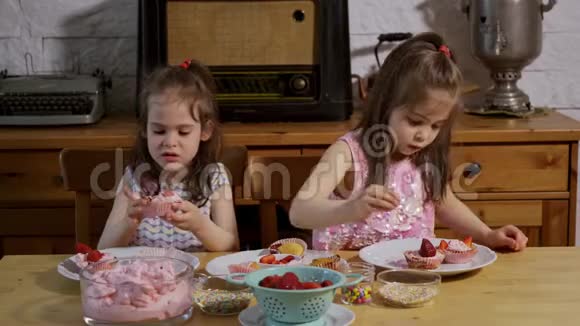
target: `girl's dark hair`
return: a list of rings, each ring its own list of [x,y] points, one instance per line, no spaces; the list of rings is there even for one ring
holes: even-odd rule
[[[192,118],[200,122],[202,130],[206,128],[213,128],[212,135],[208,140],[200,142],[198,152],[188,168],[188,173],[184,180],[188,191],[192,195],[191,199],[199,203],[209,199],[211,184],[211,174],[206,173],[208,166],[216,166],[221,148],[221,129],[219,123],[218,112],[214,97],[216,89],[215,82],[208,68],[199,62],[192,60],[180,66],[171,66],[159,68],[152,72],[147,79],[140,99],[141,107],[138,124],[138,131],[133,158],[129,167],[134,171],[139,166],[146,163],[150,165],[150,169],[143,174],[138,181],[142,189],[148,189],[147,184],[153,181],[158,183],[155,192],[159,191],[159,181],[162,169],[154,160],[149,153],[147,143],[147,129],[149,108],[148,101],[152,95],[159,95],[169,91],[174,92],[177,99],[183,101],[189,105]],[[154,192],[147,195],[154,195]]]
[[[368,106],[357,128],[361,130],[360,136],[358,140],[365,152],[366,158],[369,164],[369,175],[365,182],[367,186],[375,182],[378,173],[384,173],[385,164],[389,164],[389,156],[387,144],[393,144],[393,138],[388,132],[384,133],[385,140],[382,150],[368,151],[369,130],[380,130],[380,126],[387,126],[392,113],[395,109],[406,107],[411,108],[424,102],[429,97],[428,90],[437,89],[447,90],[452,97],[459,95],[462,76],[451,51],[446,52],[442,45],[447,46],[440,35],[433,33],[423,33],[415,36],[396,47],[387,57],[379,70],[378,75],[369,95]],[[454,109],[446,123],[442,127],[436,139],[429,145],[411,157],[412,162],[421,170],[424,186],[428,199],[436,201],[443,199],[450,174],[448,158],[452,126],[456,109]]]

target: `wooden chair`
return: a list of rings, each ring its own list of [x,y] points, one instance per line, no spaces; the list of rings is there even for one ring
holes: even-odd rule
[[[124,168],[131,156],[131,151],[127,149],[78,149],[69,148],[61,150],[60,157],[61,172],[65,189],[75,192],[75,237],[77,242],[90,243],[90,229],[89,225],[91,205],[91,194],[101,198],[106,197],[112,199],[115,190],[124,173]],[[247,150],[244,146],[225,147],[220,161],[226,166],[232,188],[242,185],[244,178],[244,172],[247,160]],[[101,189],[109,190],[109,192],[103,191]]]
[[[252,199],[260,201],[259,212],[261,232],[261,241],[262,247],[265,247],[278,239],[278,230],[276,210],[276,205],[280,204],[287,207],[289,203],[302,186],[310,174],[313,167],[317,164],[320,159],[318,156],[297,156],[263,157],[257,156],[249,159],[246,177],[245,187],[249,187]]]

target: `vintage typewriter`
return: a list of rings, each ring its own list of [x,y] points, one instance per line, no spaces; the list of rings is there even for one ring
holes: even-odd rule
[[[102,72],[98,71],[90,75],[43,75],[9,76],[5,73],[0,75],[0,125],[6,126],[15,125],[69,125],[90,124],[99,121],[105,111],[105,89],[111,87],[111,81],[106,79]]]

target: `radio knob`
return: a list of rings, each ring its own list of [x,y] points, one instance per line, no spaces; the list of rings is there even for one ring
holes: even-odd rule
[[[292,89],[299,92],[304,90],[308,88],[308,81],[306,77],[302,75],[298,75],[293,77],[290,82]]]

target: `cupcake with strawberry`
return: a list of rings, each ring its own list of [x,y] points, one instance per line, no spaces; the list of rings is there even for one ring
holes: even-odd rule
[[[472,242],[472,237],[466,237],[463,241],[457,240],[451,240],[448,242],[442,240],[439,246],[439,250],[445,254],[445,263],[454,264],[460,264],[469,262],[474,257],[478,250],[476,246]]]
[[[403,252],[408,265],[410,268],[421,269],[437,269],[441,264],[445,258],[445,254],[440,250],[436,249],[434,245],[427,239],[422,239],[421,246],[419,250],[410,250]]]
[[[93,263],[97,262],[116,258],[116,257],[107,253],[104,253],[98,250],[94,249],[87,245],[82,243],[76,243],[75,249],[77,254],[71,258],[74,263],[81,269]]]

